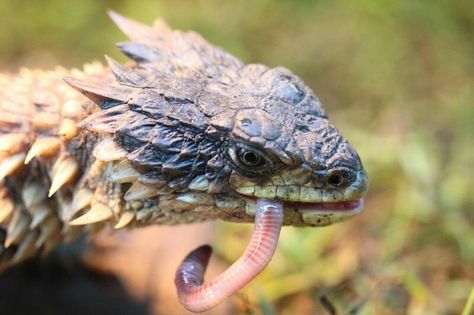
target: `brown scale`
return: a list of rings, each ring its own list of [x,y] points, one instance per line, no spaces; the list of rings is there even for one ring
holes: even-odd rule
[[[17,74],[0,76],[0,180],[0,228],[5,235],[0,252],[0,270],[35,255],[47,253],[63,240],[71,241],[79,234],[76,228],[69,228],[65,216],[79,179],[85,176],[90,158],[90,149],[79,144],[85,136],[80,134],[77,123],[96,108],[92,102],[85,101],[64,84],[62,77],[72,73],[78,76],[103,76],[107,73],[104,67],[95,64],[86,66],[84,71],[75,70],[69,71],[59,68],[54,71],[39,71],[23,69]]]
[[[130,93],[129,85],[145,84],[146,78],[109,58],[107,60],[112,71],[98,64],[85,65],[83,70],[57,68],[53,71],[21,69],[18,74],[0,74],[0,232],[3,237],[0,246],[0,270],[35,255],[47,253],[59,243],[72,241],[85,229],[92,231],[102,228],[105,222],[115,228],[147,225],[151,222],[169,224],[194,222],[218,216],[213,208],[197,207],[197,214],[184,214],[194,207],[188,203],[176,203],[175,198],[168,195],[178,188],[192,183],[194,173],[188,171],[190,154],[196,154],[198,147],[183,143],[183,157],[162,166],[170,174],[188,173],[189,177],[168,183],[169,178],[143,176],[136,171],[125,157],[129,153],[117,146],[111,134],[117,131],[130,133],[137,136],[141,129],[146,133],[146,127],[143,123],[144,115],[131,116],[129,100],[144,101],[143,112],[153,117],[177,116],[171,104],[178,99],[191,98],[198,95],[195,82],[173,85],[173,81],[166,78],[166,74],[201,61],[194,49],[190,50],[189,43],[216,58],[215,62],[232,69],[243,66],[239,60],[223,52],[214,55],[214,49],[195,33],[183,34],[176,32],[173,36],[182,42],[172,50],[162,50],[160,54],[169,54],[170,63],[155,63],[157,78],[172,84],[163,88],[174,91],[174,96],[168,99],[145,90],[138,94]],[[158,21],[153,29],[114,15],[114,20],[131,39],[142,43],[160,41],[154,34],[158,31],[168,40],[174,40],[170,28]],[[122,51],[136,60],[144,57],[155,58],[147,46],[132,42],[121,44]],[[165,137],[174,141],[157,143],[166,150],[174,150],[176,141],[191,140],[195,135],[174,130]],[[182,107],[187,118],[187,123],[202,123],[206,118],[190,105]],[[209,75],[220,76],[223,81],[229,80],[224,72],[208,67]],[[65,84],[64,79],[94,102],[87,101],[78,93]],[[102,111],[95,103],[105,107],[118,101],[124,104]],[[86,82],[114,82],[115,78],[126,85],[112,83],[105,85]],[[155,97],[162,102],[161,106],[147,105]],[[195,186],[205,190],[208,183],[202,180]],[[173,58],[177,53],[185,57],[180,60]],[[174,122],[168,121],[163,124],[173,126]],[[134,117],[138,118],[137,125],[133,126]],[[125,113],[127,125],[122,125]],[[190,76],[198,74],[191,70]]]
[[[363,171],[359,158],[328,120],[326,113],[310,88],[288,70],[281,67],[271,69],[262,65],[248,65],[217,47],[210,45],[200,36],[192,32],[173,31],[160,19],[150,27],[111,13],[112,19],[131,41],[117,44],[121,51],[133,60],[125,66],[107,57],[108,67],[95,63],[85,65],[83,70],[57,68],[52,71],[21,69],[18,74],[0,74],[0,270],[34,255],[47,253],[60,243],[73,241],[82,231],[94,232],[104,227],[121,228],[159,224],[187,223],[217,218],[241,222],[252,222],[254,218],[248,202],[236,193],[236,187],[250,185],[264,181],[275,183],[278,177],[277,172],[285,168],[291,171],[286,178],[294,185],[307,185],[314,180],[313,170],[330,170],[331,166],[343,166],[354,171]],[[264,155],[272,169],[260,168],[256,174],[228,159],[230,155],[237,156],[239,145],[250,146]],[[285,216],[285,224],[305,225],[301,215],[295,213]],[[303,162],[307,168],[297,172]],[[362,195],[365,187],[356,187]],[[301,183],[294,181],[295,175],[301,179]],[[282,177],[282,185],[288,185]]]

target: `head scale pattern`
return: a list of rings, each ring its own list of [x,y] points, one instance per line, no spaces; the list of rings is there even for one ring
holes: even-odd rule
[[[327,119],[327,115],[314,93],[297,77],[284,67],[271,68],[257,64],[246,65],[240,60],[217,47],[210,45],[198,33],[173,31],[160,19],[151,27],[111,13],[112,18],[123,32],[129,37],[130,41],[117,44],[121,51],[134,61],[129,65],[123,65],[106,56],[112,74],[103,80],[95,82],[66,78],[67,82],[100,106],[100,110],[82,121],[81,127],[94,132],[101,132],[112,135],[115,142],[127,152],[127,159],[142,175],[138,180],[143,183],[166,183],[172,191],[185,191],[192,180],[203,175],[209,183],[208,192],[213,193],[229,190],[229,179],[233,173],[255,181],[262,181],[284,168],[294,168],[304,163],[315,171],[341,167],[359,171],[361,166],[358,156]],[[249,174],[235,165],[232,155],[238,155],[241,149],[229,149],[241,146],[266,156],[272,171]]]

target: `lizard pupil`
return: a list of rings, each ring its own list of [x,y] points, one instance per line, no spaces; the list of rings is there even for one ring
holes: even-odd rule
[[[240,155],[241,162],[245,165],[251,167],[255,167],[260,166],[264,164],[264,161],[262,157],[256,153],[252,151],[242,151]]]

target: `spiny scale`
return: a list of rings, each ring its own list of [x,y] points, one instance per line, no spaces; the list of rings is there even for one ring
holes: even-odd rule
[[[70,218],[90,204],[93,191],[76,188],[80,182],[89,182],[86,175],[87,163],[90,158],[92,149],[90,145],[80,149],[80,144],[85,141],[76,124],[86,116],[96,110],[96,105],[86,101],[79,94],[64,83],[62,78],[73,73],[81,77],[96,75],[100,77],[108,76],[105,69],[97,64],[93,64],[84,71],[75,70],[71,72],[61,68],[49,72],[23,69],[18,75],[0,75],[0,79],[9,85],[0,85],[0,227],[7,234],[0,251],[0,270],[33,256],[50,251],[60,242],[71,241],[80,234],[83,227],[66,227]],[[69,218],[63,219],[60,209],[71,209]]]
[[[61,142],[59,138],[55,137],[50,137],[38,137],[33,144],[27,154],[24,163],[27,164],[35,157],[42,157],[52,155],[58,152]]]
[[[107,162],[108,161],[121,160],[125,158],[127,154],[127,152],[118,146],[115,142],[111,137],[106,137],[100,142],[96,145],[93,154],[96,159]]]
[[[1,159],[0,160],[0,181],[2,180],[16,171],[23,163],[25,159],[25,153],[20,153]]]
[[[217,183],[204,175],[206,160],[216,155],[214,145],[208,140],[196,137],[196,130],[203,134],[213,113],[204,114],[193,102],[198,96],[210,103],[221,103],[223,98],[219,91],[204,91],[195,83],[213,78],[221,82],[230,82],[235,73],[244,66],[240,60],[209,44],[196,33],[173,31],[160,19],[150,27],[110,12],[110,16],[131,41],[118,44],[121,51],[133,60],[126,66],[106,56],[109,69],[97,63],[86,64],[83,70],[58,68],[53,71],[21,69],[17,75],[0,74],[0,228],[6,232],[6,239],[0,251],[0,270],[34,255],[47,253],[60,243],[73,241],[83,230],[94,231],[107,225],[117,229],[148,224],[152,222],[164,224],[186,223],[220,217],[210,205],[215,202],[202,194],[185,194],[185,190],[216,191]],[[227,170],[215,163],[210,167],[217,175]],[[136,165],[158,169],[158,173],[148,173]],[[181,201],[175,199],[177,191],[181,191]],[[130,148],[126,152],[119,147],[125,144]],[[149,151],[152,146],[159,149],[159,153]],[[176,73],[181,72],[183,77],[176,81]],[[196,202],[201,204],[193,214]],[[156,159],[154,154],[159,154],[161,159]]]
[[[108,207],[109,206],[102,204],[98,203],[93,206],[86,213],[70,222],[68,223],[71,225],[87,225],[100,222],[106,221],[113,217],[113,210]]]
[[[64,185],[73,179],[76,174],[79,170],[79,166],[74,158],[70,157],[60,157],[53,166],[52,171],[52,181],[48,196],[51,197],[55,193]]]

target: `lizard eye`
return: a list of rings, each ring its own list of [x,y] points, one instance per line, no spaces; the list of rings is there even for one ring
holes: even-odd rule
[[[269,176],[277,172],[284,166],[275,158],[258,150],[243,144],[233,144],[227,149],[227,154],[230,159],[233,166],[240,174],[250,177],[260,176]]]
[[[257,167],[264,166],[266,162],[264,158],[258,153],[247,149],[239,149],[237,153],[239,161],[244,165],[252,168]]]

